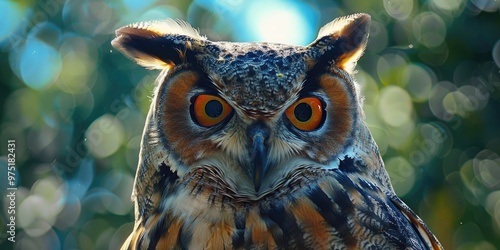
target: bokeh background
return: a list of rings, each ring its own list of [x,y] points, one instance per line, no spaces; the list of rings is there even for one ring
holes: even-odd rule
[[[0,181],[3,205],[0,215],[0,249],[117,249],[133,227],[133,208],[130,198],[143,125],[152,93],[152,85],[157,73],[138,67],[110,46],[116,28],[133,22],[167,18],[179,18],[189,22],[212,40],[251,41],[267,41],[303,45],[313,41],[320,27],[338,16],[358,12],[370,13],[373,21],[369,43],[364,56],[359,63],[356,78],[364,89],[366,120],[379,146],[396,191],[424,220],[447,249],[500,249],[500,0],[408,0],[394,1],[328,0],[290,1],[196,0],[192,1],[128,0],[97,1],[87,0],[0,0],[0,117]],[[7,143],[8,139],[16,139],[17,176],[16,222],[17,232],[15,245],[6,240]]]

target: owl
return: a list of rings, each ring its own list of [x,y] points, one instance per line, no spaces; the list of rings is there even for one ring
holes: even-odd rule
[[[367,43],[371,16],[365,14],[355,14],[335,19],[320,29],[316,40],[306,46],[299,46],[261,42],[240,43],[209,41],[184,21],[170,20],[136,23],[118,29],[111,45],[143,67],[160,70],[142,138],[139,161],[132,196],[135,206],[135,226],[121,249],[442,249],[441,245],[424,223],[394,192],[377,147],[365,123],[360,88],[353,78],[354,68]]]

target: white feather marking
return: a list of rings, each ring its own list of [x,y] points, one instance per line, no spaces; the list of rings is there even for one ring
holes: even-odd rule
[[[340,160],[342,160],[345,158],[343,157],[348,157],[352,159],[355,159],[359,157],[355,151],[353,147],[349,147],[343,152],[339,154],[339,156],[331,161],[326,165],[325,164],[325,169],[338,169],[340,164]]]
[[[117,32],[123,29],[126,31],[130,29],[130,28],[138,30],[146,30],[152,32],[156,35],[160,36],[173,35],[183,35],[197,39],[205,40],[207,38],[199,34],[198,30],[194,28],[188,23],[182,20],[176,19],[164,19],[162,20],[158,20],[143,22],[135,23],[128,25],[117,31]]]
[[[354,14],[337,18],[330,22],[325,25],[319,30],[317,39],[321,38],[325,36],[329,36],[338,32],[342,30],[343,28],[354,20],[361,16],[367,14],[363,14],[357,13],[359,14]]]

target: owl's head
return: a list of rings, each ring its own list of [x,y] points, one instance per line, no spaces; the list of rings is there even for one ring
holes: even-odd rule
[[[316,40],[307,46],[298,46],[268,43],[238,43],[209,41],[184,22],[170,20],[133,24],[117,30],[113,46],[145,68],[161,70],[144,133],[139,164],[134,192],[134,196],[149,196],[138,207],[144,210],[160,193],[150,194],[159,187],[164,192],[174,192],[175,186],[191,181],[200,174],[209,175],[213,183],[203,184],[220,187],[238,197],[254,200],[280,189],[303,171],[343,168],[343,161],[358,159],[374,162],[373,167],[361,170],[344,169],[350,171],[378,172],[382,167],[377,149],[364,122],[358,88],[352,76],[356,62],[362,54],[366,45],[370,23],[370,16],[366,14],[356,14],[336,19],[321,29]],[[387,180],[383,177],[380,181],[386,186]]]

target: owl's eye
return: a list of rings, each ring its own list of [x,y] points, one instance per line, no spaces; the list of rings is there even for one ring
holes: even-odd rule
[[[196,97],[193,108],[194,117],[197,123],[202,126],[206,127],[210,127],[218,124],[224,120],[232,111],[232,107],[225,101],[221,98],[217,96],[211,95],[203,94]]]
[[[318,98],[312,97],[307,97],[302,99],[301,99],[288,108],[285,113],[289,121],[298,129],[304,131],[312,131],[316,129],[320,126],[323,119],[323,107],[322,103]]]

